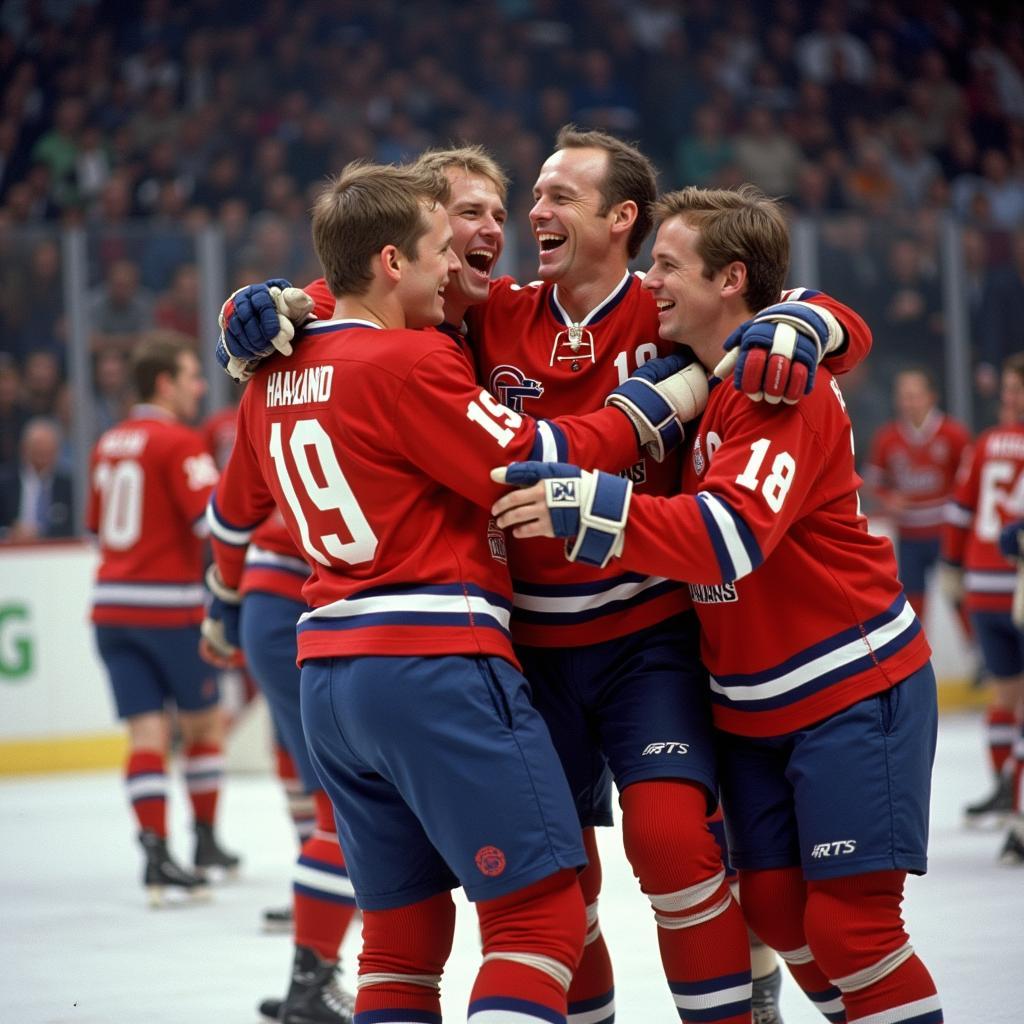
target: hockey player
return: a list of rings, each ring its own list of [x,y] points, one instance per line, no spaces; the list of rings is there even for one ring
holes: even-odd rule
[[[426,171],[351,167],[322,198],[314,215],[314,238],[337,302],[334,320],[310,327],[295,359],[261,367],[243,399],[238,443],[213,506],[217,534],[244,541],[247,524],[266,515],[276,497],[293,537],[317,566],[304,592],[312,608],[299,624],[299,657],[303,664],[303,720],[316,768],[333,801],[365,927],[356,1010],[386,1012],[389,1021],[439,1019],[438,983],[450,945],[453,907],[447,890],[459,882],[479,905],[485,957],[472,998],[470,1020],[504,1009],[526,1020],[564,1020],[566,991],[584,942],[584,911],[573,869],[585,860],[565,777],[513,657],[507,626],[511,601],[504,544],[484,509],[497,492],[474,478],[475,469],[499,452],[580,451],[621,467],[636,459],[637,437],[630,419],[609,408],[582,420],[534,422],[503,406],[477,385],[461,339],[443,331],[410,330],[441,321],[444,284],[458,266],[444,209],[416,200],[449,198],[447,179]],[[665,433],[680,435],[678,420]]]
[[[126,783],[146,858],[144,883],[156,903],[167,885],[195,894],[202,887],[201,875],[211,868],[235,870],[239,859],[221,848],[213,831],[223,768],[223,726],[216,675],[198,658],[199,624],[203,617],[202,561],[206,503],[217,478],[217,470],[198,433],[186,425],[195,418],[205,385],[195,353],[176,341],[157,337],[141,342],[133,356],[132,370],[139,401],[126,420],[102,434],[92,454],[87,525],[99,537],[100,561],[91,608],[98,650],[108,672],[119,717],[126,721],[129,737]],[[179,866],[167,852],[167,765],[172,721],[167,702],[172,702],[184,741],[184,772],[193,811],[196,837],[194,855],[195,875]]]
[[[882,510],[893,519],[896,527],[896,553],[900,579],[919,620],[924,624],[926,578],[937,563],[946,503],[951,493],[958,466],[970,439],[967,429],[938,408],[934,385],[925,369],[915,368],[898,372],[893,383],[894,404],[897,418],[881,427],[875,435],[864,476],[865,482],[879,500]]]
[[[695,621],[684,589],[668,580],[565,564],[558,549],[513,544],[509,552],[515,595],[511,629],[537,705],[545,718],[573,788],[591,862],[581,878],[590,926],[585,954],[570,991],[570,1013],[596,1021],[610,1021],[615,1013],[612,971],[596,914],[601,877],[593,826],[611,824],[610,774],[622,792],[624,839],[635,870],[654,907],[666,975],[679,1013],[719,1014],[706,1019],[729,1020],[746,1012],[736,979],[749,971],[739,910],[730,899],[718,849],[704,822],[716,790],[704,672],[699,660]],[[676,346],[658,338],[655,305],[627,266],[651,226],[647,208],[656,193],[653,169],[643,155],[608,135],[564,130],[559,149],[542,167],[532,219],[539,242],[542,282],[522,288],[506,277],[488,286],[487,273],[497,259],[492,245],[481,245],[475,262],[457,275],[482,285],[454,316],[445,304],[449,324],[466,316],[482,384],[513,409],[549,416],[599,409],[607,392],[627,379],[629,369]],[[827,338],[816,351],[807,326],[792,387],[776,356],[767,375],[765,346],[748,359],[748,389],[778,397],[796,398],[827,348]],[[678,482],[678,466],[641,456],[628,473],[652,493],[671,494]],[[808,293],[810,301],[824,304],[820,322],[834,310],[848,325],[857,359],[870,344],[863,322],[839,303]],[[759,1001],[767,1003],[779,975],[772,955],[766,950],[758,956]],[[835,318],[834,347],[846,348],[847,335]],[[325,314],[322,283],[306,288]]]
[[[216,555],[230,579],[240,578],[237,593],[220,585],[220,574],[211,569],[207,578],[214,596],[202,627],[208,658],[222,667],[236,662],[240,650],[266,698],[279,742],[297,772],[302,792],[308,794],[315,808],[315,828],[303,839],[295,869],[291,915],[294,931],[293,963],[290,984],[285,1000],[266,999],[260,1007],[266,1018],[288,1024],[349,1024],[355,998],[338,985],[339,949],[354,914],[355,902],[329,799],[316,776],[306,745],[300,714],[300,676],[296,661],[296,623],[308,608],[302,597],[302,587],[311,572],[276,511],[252,532],[251,543],[226,543],[224,531],[216,531],[212,541]]]
[[[792,408],[769,410],[724,386],[713,387],[700,427],[684,460],[682,496],[666,498],[633,493],[632,481],[541,464],[508,468],[508,483],[541,483],[504,496],[493,508],[500,525],[522,538],[573,535],[570,558],[585,550],[596,563],[688,581],[699,617],[721,754],[719,766],[731,856],[739,871],[743,909],[754,930],[786,959],[795,978],[830,1020],[938,1023],[943,1018],[932,979],[910,946],[899,915],[905,874],[925,870],[928,799],[936,724],[936,698],[927,642],[897,580],[891,544],[870,535],[858,508],[850,423],[833,376],[823,370],[815,390]],[[789,261],[786,224],[775,204],[748,185],[734,192],[687,188],[658,202],[660,225],[645,286],[657,301],[661,336],[686,341],[709,372],[718,364],[731,331],[779,330],[779,320],[764,325],[759,314],[777,296]],[[599,513],[593,500],[598,485],[603,499]]]
[[[991,704],[987,713],[989,752],[996,783],[992,795],[964,809],[969,824],[1004,818],[1014,808],[1014,791],[1020,781],[1022,750],[1014,756],[1014,742],[1021,742],[1021,715],[1024,698],[1024,635],[1010,620],[1017,573],[998,548],[1001,528],[1024,512],[1024,354],[1016,354],[1007,361],[1002,371],[1000,401],[1000,424],[983,432],[965,457],[948,512],[943,538],[941,581],[950,598],[960,595],[972,620],[986,670],[992,682]]]

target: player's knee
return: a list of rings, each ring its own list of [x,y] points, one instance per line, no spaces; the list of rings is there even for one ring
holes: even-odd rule
[[[477,903],[485,960],[504,959],[531,966],[556,978],[566,990],[582,955],[587,927],[587,921],[583,897],[574,871],[562,870],[532,885],[503,897]]]
[[[809,952],[804,952],[806,941],[804,930],[804,884],[799,867],[763,870],[740,870],[739,875],[740,902],[744,917],[751,930],[767,945],[780,951],[782,955],[791,954],[793,964],[810,958]]]
[[[623,841],[626,855],[645,893],[649,895],[673,893],[718,876],[723,870],[720,850],[706,822],[706,793],[698,784],[679,780],[658,780],[634,783],[624,790],[621,797]]]
[[[826,880],[809,882],[804,922],[807,939],[815,960],[827,977],[845,991],[852,991],[880,980],[911,956],[913,952],[900,915],[904,872],[884,871]]]
[[[444,892],[428,899],[404,907],[388,910],[363,910],[363,949],[360,957],[359,980],[360,987],[393,983],[439,988],[441,975],[452,948],[455,920],[455,906],[450,893]]]

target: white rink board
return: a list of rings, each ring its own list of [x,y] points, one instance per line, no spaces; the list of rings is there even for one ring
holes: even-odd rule
[[[97,552],[91,544],[75,543],[0,549],[0,739],[68,736],[114,730],[115,714],[102,665],[96,653],[89,616],[91,588],[97,563]]]

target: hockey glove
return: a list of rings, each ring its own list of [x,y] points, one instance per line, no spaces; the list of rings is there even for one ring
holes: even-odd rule
[[[1007,559],[1015,560],[1024,557],[1024,520],[1017,520],[1006,525],[1000,532],[998,543],[1000,551]]]
[[[824,358],[841,347],[845,338],[842,326],[833,314],[822,306],[803,301],[789,301],[766,307],[757,316],[738,327],[723,344],[727,354],[714,370],[714,375],[724,381],[732,373],[735,387],[755,401],[795,403],[813,388],[817,367]]]
[[[616,407],[629,418],[637,434],[640,446],[658,462],[663,461],[667,452],[678,446],[683,438],[683,424],[699,415],[706,405],[708,394],[707,374],[699,363],[676,354],[671,355],[650,360],[637,369],[628,379],[609,394],[605,404]]]
[[[283,279],[272,279],[260,284],[245,286],[234,293],[223,305],[219,317],[221,331],[216,352],[218,361],[235,381],[249,380],[262,359],[276,351],[290,356],[296,327],[310,318],[314,302],[307,294]]]
[[[205,656],[219,667],[238,667],[244,660],[240,648],[239,627],[241,596],[238,591],[229,587],[224,583],[216,566],[211,564],[204,578],[211,597],[200,629],[202,640],[206,647]]]
[[[555,536],[569,538],[566,543],[566,556],[568,560],[604,567],[612,557],[621,554],[624,542],[624,533],[633,484],[627,479],[600,471],[588,471],[571,464],[529,461],[511,463],[504,470],[502,482],[514,486],[527,487],[543,482],[545,500]]]

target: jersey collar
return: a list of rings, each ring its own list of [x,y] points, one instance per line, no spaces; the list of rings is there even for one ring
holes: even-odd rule
[[[558,299],[558,284],[553,287],[549,296],[549,308],[556,319],[566,326],[587,326],[597,322],[609,314],[624,298],[633,282],[634,275],[627,269],[622,278],[609,295],[596,306],[578,322],[573,320],[561,305]]]

